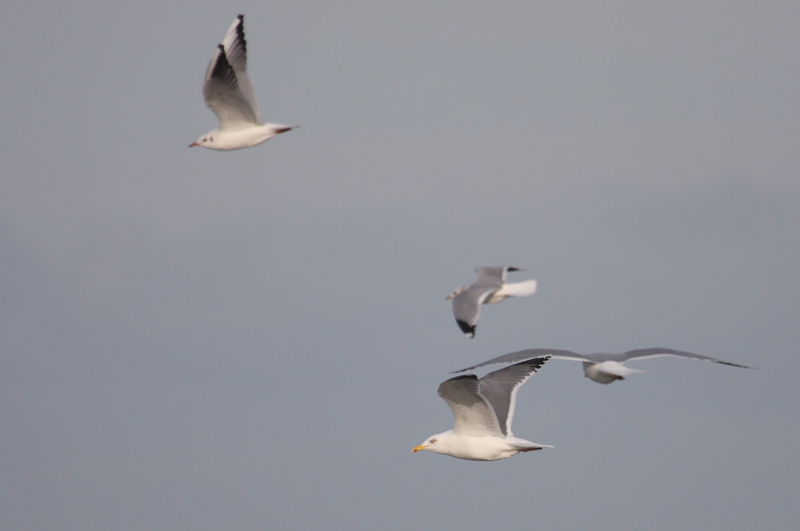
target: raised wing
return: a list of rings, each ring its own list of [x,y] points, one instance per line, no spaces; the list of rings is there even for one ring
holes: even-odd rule
[[[502,436],[502,431],[492,408],[485,398],[479,392],[479,381],[475,375],[462,375],[447,380],[439,385],[438,393],[450,407],[454,415],[454,433],[461,435],[484,436]]]
[[[246,72],[246,46],[241,24],[242,20],[241,14],[230,28],[223,43],[218,46],[208,66],[203,87],[203,92],[205,103],[217,117],[220,123],[220,129],[243,129],[261,122],[250,82]],[[231,57],[234,57],[241,71],[233,66]]]
[[[581,361],[592,361],[584,356],[566,350],[550,349],[527,349],[499,356],[479,364],[460,370],[453,372],[458,373],[493,364],[507,363],[511,363],[545,356],[554,358],[569,359]]]
[[[474,284],[452,299],[452,308],[457,324],[464,334],[471,338],[474,337],[477,324],[480,314],[480,307],[486,299],[503,284],[498,281],[499,286],[495,287]]]
[[[514,414],[517,392],[520,386],[525,383],[551,356],[545,356],[530,359],[490,373],[482,377],[479,381],[479,393],[488,400],[492,407],[503,435],[512,436],[511,426]]]
[[[707,361],[736,367],[754,369],[756,368],[720,360],[715,358],[688,352],[664,348],[649,348],[633,350],[620,354],[598,354],[586,356],[589,358],[594,358],[590,361],[614,361],[623,362],[633,360],[665,356],[680,357],[690,359]],[[604,358],[602,360],[596,359],[600,357]]]
[[[258,106],[250,79],[247,70],[247,45],[244,34],[243,23],[243,16],[241,13],[230,27],[222,43],[229,63],[236,75],[240,89],[245,99],[248,103],[256,120],[260,123],[260,118]]]
[[[504,282],[507,271],[517,271],[518,269],[514,267],[494,266],[492,267],[480,267],[476,269],[477,277],[477,283],[485,281],[491,282],[496,281]]]

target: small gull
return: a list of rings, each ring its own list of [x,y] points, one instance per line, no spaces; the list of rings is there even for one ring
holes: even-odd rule
[[[517,391],[551,356],[544,356],[524,361],[487,374],[479,379],[473,374],[458,376],[447,380],[439,386],[438,393],[452,409],[455,421],[453,429],[428,438],[424,443],[413,448],[413,452],[426,450],[467,460],[492,461],[511,457],[521,452],[527,452],[553,447],[532,442],[512,436],[511,426],[515,408]]]
[[[688,359],[707,361],[742,368],[754,369],[755,368],[688,352],[664,348],[649,348],[633,350],[619,354],[609,354],[599,353],[582,355],[570,351],[553,349],[529,349],[515,352],[497,357],[482,363],[454,372],[458,373],[493,364],[504,363],[512,363],[520,360],[543,356],[550,356],[554,358],[581,361],[583,365],[585,376],[596,382],[603,384],[609,384],[617,380],[624,380],[627,375],[644,371],[632,369],[624,365],[624,362],[633,360],[665,356],[670,356]]]
[[[188,147],[200,146],[211,149],[226,151],[252,147],[294,128],[289,126],[263,122],[260,117],[254,92],[247,71],[247,53],[243,27],[243,15],[239,15],[230,27],[222,43],[218,45],[207,69],[203,86],[203,92],[205,103],[219,119],[220,127],[205,134]]]
[[[474,338],[481,304],[494,304],[502,301],[509,297],[522,297],[532,295],[536,290],[537,284],[535,280],[531,280],[515,283],[505,283],[507,272],[521,271],[518,267],[504,266],[500,267],[481,267],[476,269],[477,277],[476,281],[469,285],[458,288],[445,299],[452,300],[452,308],[458,326],[467,337]]]

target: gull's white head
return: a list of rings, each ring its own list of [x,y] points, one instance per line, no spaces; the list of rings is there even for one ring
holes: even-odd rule
[[[422,450],[426,450],[434,452],[447,454],[447,437],[450,432],[444,432],[430,437],[421,444],[413,448],[411,452],[417,452]]]
[[[451,448],[451,441],[453,433],[453,430],[448,430],[436,435],[432,435],[425,440],[425,442],[411,449],[412,452],[418,452],[421,450],[427,450],[439,454],[452,455],[455,448]]]
[[[454,298],[460,294],[467,289],[468,286],[462,286],[458,288],[456,288],[453,292],[453,293],[446,297],[446,300],[450,300]]]
[[[220,130],[213,130],[203,135],[195,142],[189,145],[189,147],[194,147],[198,146],[207,148],[214,149],[215,143],[215,137],[219,134]]]
[[[424,450],[434,451],[430,449],[432,445],[436,444],[437,438],[434,436],[429,438],[421,444],[416,446],[412,450],[413,453]]]

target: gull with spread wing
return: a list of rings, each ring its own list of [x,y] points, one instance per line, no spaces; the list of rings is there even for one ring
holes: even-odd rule
[[[413,448],[413,452],[424,450],[468,460],[490,461],[508,458],[522,452],[527,452],[553,447],[532,442],[512,436],[511,427],[518,389],[551,357],[545,356],[524,361],[487,374],[479,379],[473,374],[458,376],[447,380],[439,386],[438,393],[450,407],[454,416],[454,429],[430,437],[423,443]]]
[[[664,348],[648,348],[634,350],[619,354],[611,354],[597,353],[584,355],[565,350],[549,349],[529,349],[515,352],[497,357],[487,361],[455,372],[463,372],[488,365],[503,363],[511,363],[526,359],[548,356],[557,359],[573,360],[582,362],[585,376],[598,383],[609,384],[617,380],[624,380],[627,375],[644,371],[632,369],[624,365],[624,362],[655,357],[668,356],[678,357],[686,359],[707,361],[742,368],[754,369],[755,368],[688,352]]]
[[[211,149],[225,151],[248,148],[262,143],[293,128],[282,124],[265,123],[261,120],[256,99],[247,71],[247,52],[243,26],[243,15],[239,15],[230,27],[222,43],[218,45],[207,69],[203,86],[203,92],[205,103],[219,119],[220,127],[205,134],[188,147],[200,146]]]
[[[481,267],[476,269],[477,277],[476,281],[469,285],[458,288],[445,299],[452,300],[452,308],[458,326],[468,338],[473,338],[476,332],[477,322],[480,315],[480,305],[485,304],[494,304],[502,301],[509,297],[522,297],[531,295],[536,292],[537,284],[535,280],[531,280],[515,283],[506,283],[506,276],[508,272],[520,271],[520,269],[512,266],[502,266],[498,267]]]

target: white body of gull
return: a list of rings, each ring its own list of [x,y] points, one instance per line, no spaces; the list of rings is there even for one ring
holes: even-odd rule
[[[239,15],[229,29],[223,41],[217,48],[208,66],[203,86],[203,92],[205,103],[219,119],[220,127],[205,134],[188,147],[200,146],[211,149],[224,151],[240,149],[255,146],[293,128],[285,125],[265,123],[261,120],[254,92],[247,71],[247,53],[243,27],[243,15]]]
[[[526,452],[553,447],[532,442],[512,436],[511,426],[515,407],[517,391],[550,357],[546,356],[524,361],[487,374],[479,379],[474,375],[464,375],[448,379],[439,386],[438,393],[453,411],[455,421],[453,429],[428,438],[424,443],[413,448],[413,452],[426,450],[467,460],[492,461],[511,457],[521,452]]]
[[[506,272],[520,271],[519,268],[507,266],[501,267],[481,267],[476,270],[477,278],[474,283],[456,289],[446,300],[452,299],[452,305],[454,316],[459,327],[467,337],[474,338],[481,305],[498,303],[509,297],[522,297],[532,295],[536,290],[537,284],[535,280],[531,280],[515,283],[506,283]]]
[[[461,372],[492,364],[517,362],[521,360],[543,356],[550,356],[557,359],[573,360],[582,362],[585,376],[598,383],[609,384],[617,380],[624,380],[627,375],[644,371],[632,369],[624,365],[624,362],[655,357],[668,356],[707,361],[736,367],[752,369],[754,368],[725,361],[710,357],[687,352],[664,348],[648,348],[635,350],[619,354],[606,354],[600,353],[583,355],[564,350],[548,349],[528,349],[500,356],[474,366],[454,372]]]

